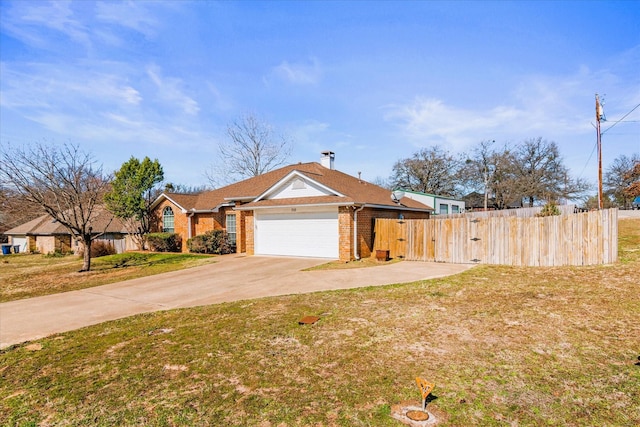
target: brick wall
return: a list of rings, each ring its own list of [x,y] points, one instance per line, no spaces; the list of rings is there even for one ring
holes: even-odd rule
[[[349,261],[354,259],[353,252],[353,209],[350,207],[339,207],[338,212],[339,240],[339,257],[340,261]]]
[[[236,228],[237,226],[236,235],[236,253],[245,253],[247,250],[247,238],[246,223],[247,211],[236,211]]]
[[[396,210],[387,210],[366,208],[358,212],[357,225],[358,254],[361,258],[368,257],[372,255],[374,240],[374,228],[375,218],[398,218],[401,212]],[[353,246],[354,220],[353,222],[354,210],[352,207],[340,207],[338,216],[339,228],[339,259],[346,262],[354,259]],[[407,219],[425,219],[429,218],[429,214],[420,212],[402,212],[403,217]]]
[[[156,225],[152,228],[152,232],[164,232],[163,225],[163,214],[165,207],[171,207],[174,214],[174,232],[180,235],[182,240],[181,243],[181,252],[187,252],[186,240],[188,239],[188,219],[187,214],[182,212],[180,208],[168,200],[164,199],[155,209],[154,214],[155,219],[154,224]]]
[[[254,236],[254,215],[253,211],[245,211],[244,221],[245,225],[246,238],[245,239],[246,245],[245,249],[247,255],[255,255]]]
[[[205,213],[195,214],[191,220],[191,237],[216,229],[225,229],[226,214],[236,214],[236,227],[237,253],[255,254],[254,233],[254,217],[252,211],[234,211],[231,207],[222,209],[217,213]],[[400,212],[395,210],[387,210],[366,208],[358,213],[358,252],[360,257],[368,257],[372,254],[374,238],[374,224],[375,218],[398,218]],[[344,261],[354,260],[353,247],[354,224],[353,219],[354,211],[353,207],[339,207],[338,215],[339,233],[339,260]],[[188,214],[182,213],[181,209],[166,199],[155,210],[156,219],[159,226],[157,231],[162,231],[162,212],[166,206],[170,206],[174,213],[174,231],[182,236],[182,251],[187,252],[186,241],[188,237]],[[402,212],[405,219],[425,219],[429,217],[429,213],[413,212]]]
[[[190,234],[189,231],[189,217],[190,213],[183,213],[181,209],[168,200],[163,200],[155,209],[153,214],[154,218],[152,232],[163,232],[163,210],[168,206],[173,210],[174,216],[174,232],[180,235],[182,239],[182,252],[187,252],[188,250],[186,243],[190,235],[192,237],[203,234],[209,231],[226,228],[226,214],[236,214],[236,228],[238,247],[238,251],[246,251],[245,236],[242,228],[245,222],[243,213],[234,211],[230,206],[222,209],[218,212],[196,213],[191,217]]]

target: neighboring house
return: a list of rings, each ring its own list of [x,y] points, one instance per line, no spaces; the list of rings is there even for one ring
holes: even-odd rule
[[[472,192],[463,197],[462,200],[465,202],[467,211],[484,211],[484,194],[476,192]],[[523,207],[522,198],[520,197],[515,197],[511,202],[507,204],[506,209],[514,209]],[[487,210],[493,210],[498,209],[495,197],[488,197],[487,202]]]
[[[50,216],[44,215],[33,220],[8,230],[4,234],[9,236],[9,243],[13,246],[18,246],[20,252],[37,252],[45,254],[56,252],[77,252],[82,245],[81,241],[70,234],[68,230]],[[118,253],[136,248],[121,221],[105,210],[101,209],[92,225],[93,230],[96,234],[104,232],[104,234],[98,236],[94,242],[100,241],[112,244]]]
[[[461,213],[465,211],[465,201],[459,199],[426,193],[410,191],[400,190],[404,195],[404,196],[420,202],[426,205],[434,207],[435,213],[436,215],[441,214],[448,214]]]
[[[187,251],[186,240],[214,229],[225,229],[237,252],[252,255],[300,256],[339,259],[345,261],[370,256],[373,246],[374,218],[428,218],[433,209],[429,206],[408,198],[393,202],[390,191],[334,169],[334,152],[324,152],[320,162],[294,164],[214,190],[194,195],[162,193],[152,206],[156,217],[157,231],[176,232],[182,237],[182,250]]]

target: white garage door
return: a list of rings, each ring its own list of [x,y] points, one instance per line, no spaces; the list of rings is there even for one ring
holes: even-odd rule
[[[19,236],[13,236],[12,239],[12,245],[16,245],[19,246],[19,251],[22,252],[26,252],[27,246],[27,238],[26,236],[22,236],[18,237]]]
[[[339,258],[339,239],[338,216],[337,207],[330,210],[301,211],[303,208],[297,208],[295,212],[256,211],[255,222],[255,254],[260,255],[274,255],[331,258],[335,259]]]

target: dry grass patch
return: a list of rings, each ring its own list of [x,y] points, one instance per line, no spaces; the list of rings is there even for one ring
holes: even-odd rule
[[[409,400],[420,401],[414,378],[420,376],[436,383],[430,407],[447,426],[483,425],[633,426],[640,425],[640,366],[635,365],[640,354],[639,285],[640,257],[636,257],[640,236],[640,221],[621,223],[621,255],[627,260],[610,267],[524,268],[480,266],[456,276],[408,284],[272,298],[142,315],[91,327],[38,341],[43,349],[31,352],[23,344],[0,353],[0,425],[78,425],[399,426],[389,415],[391,404]],[[316,324],[301,326],[296,321],[307,314],[322,317]]]
[[[349,262],[341,261],[333,261],[306,269],[304,271],[322,270],[345,269],[361,268],[374,267],[401,262],[401,259],[393,259],[386,261],[379,261],[374,257],[368,257],[366,258],[361,258],[360,260],[348,261]]]
[[[131,253],[126,253],[96,258],[92,260],[92,271],[80,273],[82,259],[73,255],[63,256],[51,256],[36,254],[16,254],[0,258],[0,302],[2,302],[87,288],[130,279],[207,264],[215,261],[214,257],[208,255],[163,253]]]

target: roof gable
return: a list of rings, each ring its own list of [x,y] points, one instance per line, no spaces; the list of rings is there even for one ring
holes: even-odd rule
[[[172,193],[163,193],[153,204],[157,206],[161,197],[171,200],[185,212],[214,212],[223,206],[243,204],[249,202],[248,206],[258,203],[263,204],[268,200],[270,205],[284,204],[294,201],[305,204],[315,202],[321,204],[320,200],[331,200],[331,202],[347,205],[364,204],[401,209],[430,210],[433,208],[405,197],[398,204],[391,201],[391,191],[339,171],[327,168],[316,162],[289,165],[218,189],[203,192],[196,195],[184,195]],[[292,188],[301,184],[296,179],[302,179],[307,189]]]
[[[344,197],[344,195],[321,183],[301,172],[297,170],[293,170],[287,175],[252,201],[286,199],[312,197],[333,196]]]

